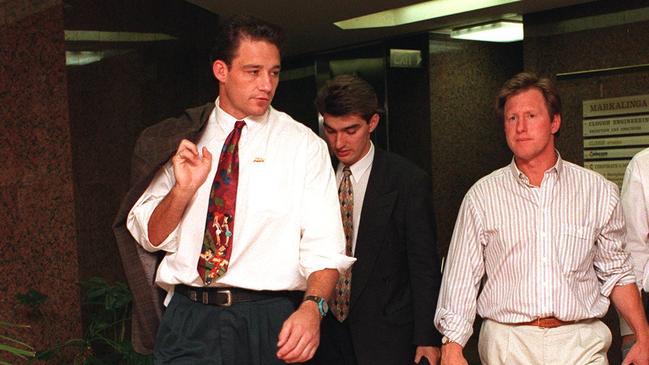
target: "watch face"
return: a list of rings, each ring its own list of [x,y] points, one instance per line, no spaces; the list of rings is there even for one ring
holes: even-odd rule
[[[329,310],[328,303],[324,300],[322,300],[321,302],[323,317]]]
[[[328,306],[327,302],[322,297],[314,296],[308,296],[303,300],[308,300],[313,301],[317,304],[321,317],[324,317],[327,313],[329,309]]]

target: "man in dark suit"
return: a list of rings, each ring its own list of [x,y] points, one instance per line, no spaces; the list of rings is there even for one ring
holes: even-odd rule
[[[430,179],[425,172],[400,156],[375,148],[370,139],[371,132],[377,127],[380,118],[377,97],[372,87],[365,81],[355,76],[343,75],[331,80],[319,91],[316,104],[324,119],[324,135],[330,150],[338,160],[336,175],[339,186],[339,196],[347,243],[347,254],[355,256],[358,260],[346,275],[341,275],[330,303],[331,314],[323,320],[321,331],[321,344],[314,359],[315,363],[348,365],[391,364],[398,365],[420,363],[424,357],[432,364],[437,364],[440,356],[439,348],[441,336],[432,325],[440,281],[440,269],[434,234]]]

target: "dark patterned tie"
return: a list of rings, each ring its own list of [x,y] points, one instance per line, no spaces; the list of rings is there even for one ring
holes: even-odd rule
[[[353,191],[350,177],[351,173],[349,167],[344,167],[343,172],[343,176],[338,190],[342,219],[346,242],[346,256],[352,256],[353,220]],[[344,273],[340,275],[336,285],[332,306],[332,312],[337,320],[341,322],[347,318],[350,300],[351,280],[351,268]]]
[[[225,140],[220,156],[218,167],[212,186],[210,194],[203,245],[198,263],[198,271],[205,284],[209,285],[218,278],[224,275],[227,270],[232,250],[239,166],[238,151],[238,144],[243,126],[245,125],[245,121],[237,121],[232,131]]]

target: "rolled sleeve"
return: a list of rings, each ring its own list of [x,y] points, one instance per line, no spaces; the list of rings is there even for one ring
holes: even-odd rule
[[[457,343],[464,347],[471,337],[473,331],[472,322],[468,321],[462,316],[447,309],[438,307],[435,322],[437,329],[453,342]]]
[[[128,215],[126,225],[128,230],[135,239],[146,251],[151,252],[162,250],[169,252],[176,252],[178,245],[178,238],[179,225],[174,229],[160,245],[155,246],[149,241],[148,228],[148,223],[153,212],[158,205],[168,193],[175,182],[170,164],[168,162],[154,178],[149,186],[131,209]]]
[[[611,186],[612,191],[609,206],[611,207],[609,216],[601,230],[598,239],[597,251],[594,260],[594,264],[598,278],[601,282],[601,294],[608,297],[615,285],[624,285],[636,282],[631,261],[628,253],[624,251],[624,231],[625,227],[621,204],[617,191],[617,187]]]
[[[452,341],[465,346],[473,332],[473,323],[476,312],[476,303],[480,281],[484,273],[483,251],[481,239],[482,226],[480,218],[472,204],[471,197],[467,194],[460,208],[449,250],[444,270],[435,319],[435,327]]]
[[[643,276],[641,276],[642,284],[642,285],[641,289],[645,292],[649,293],[649,261],[645,266],[643,273]]]
[[[309,164],[305,180],[301,210],[300,271],[303,276],[307,277],[314,272],[325,269],[336,269],[341,273],[349,269],[356,259],[345,255],[345,241],[335,181],[335,177],[328,152],[323,140],[317,139],[314,143],[310,143],[307,160]]]

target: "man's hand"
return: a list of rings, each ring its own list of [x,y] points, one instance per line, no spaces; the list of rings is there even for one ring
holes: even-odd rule
[[[458,344],[453,342],[449,342],[441,347],[441,364],[444,365],[468,365],[468,364],[462,353],[462,346]]]
[[[203,154],[202,160],[199,156],[196,145],[189,141],[184,139],[180,143],[175,155],[171,159],[173,166],[176,184],[154,210],[148,222],[148,236],[149,240],[153,246],[158,246],[167,238],[179,223],[189,202],[190,202],[196,191],[205,180],[211,168],[212,155],[204,146],[202,150]]]
[[[422,358],[425,357],[431,365],[435,365],[439,364],[440,359],[441,355],[440,349],[438,347],[428,346],[417,346],[415,356],[414,363],[419,364]]]
[[[623,359],[622,365],[632,365],[630,364],[639,365],[649,365],[649,339],[645,337],[639,337],[629,351],[628,355]]]
[[[202,185],[210,171],[212,160],[212,155],[204,146],[202,150],[203,158],[199,157],[196,145],[188,140],[184,139],[180,142],[176,153],[172,158],[173,167],[177,188],[190,191],[192,195]]]
[[[318,347],[320,338],[320,313],[315,302],[311,301],[304,301],[296,311],[285,321],[279,334],[277,357],[282,360],[288,363],[305,362],[313,357]]]
[[[632,329],[636,337],[636,342],[632,347],[621,365],[649,365],[649,329],[643,307],[639,291],[635,283],[623,285],[616,285],[613,289],[610,295],[611,300],[615,305],[622,316]]]

